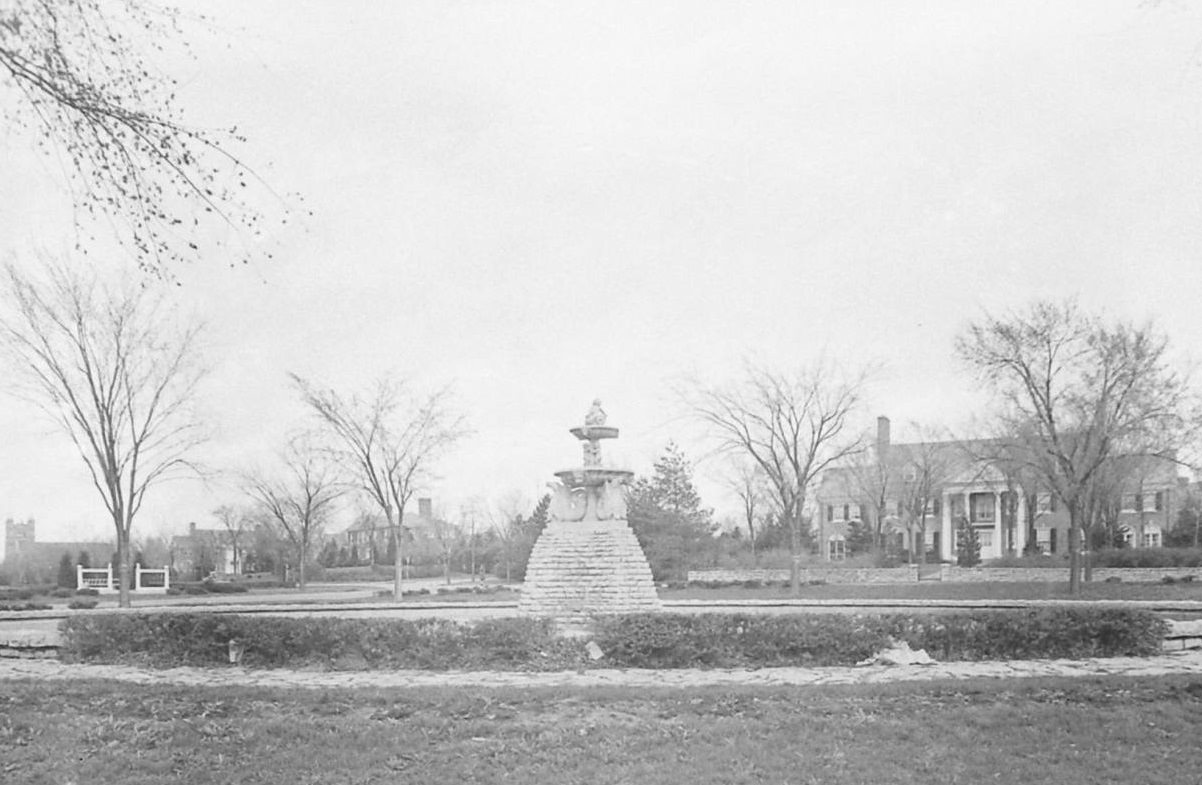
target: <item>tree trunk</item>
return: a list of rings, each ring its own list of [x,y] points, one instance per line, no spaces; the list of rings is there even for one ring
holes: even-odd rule
[[[131,607],[131,577],[130,560],[132,556],[129,544],[129,537],[127,531],[119,528],[118,535],[118,574],[119,588],[118,603],[121,608]]]
[[[303,591],[306,586],[306,578],[307,544],[302,540],[299,550],[298,567],[298,588]]]
[[[1081,573],[1080,546],[1079,542],[1080,526],[1080,512],[1078,504],[1074,503],[1069,505],[1070,524],[1068,532],[1069,556],[1069,595],[1076,595],[1080,593]]]
[[[391,526],[391,520],[390,522],[391,534],[392,538],[394,555],[394,576],[393,595],[395,600],[399,600],[403,599],[403,561],[401,549],[400,527],[399,520],[395,526]]]
[[[800,597],[801,591],[800,577],[802,556],[801,551],[801,540],[800,521],[794,519],[794,515],[789,517],[791,532],[790,544],[791,552],[791,567],[790,578],[791,596]]]

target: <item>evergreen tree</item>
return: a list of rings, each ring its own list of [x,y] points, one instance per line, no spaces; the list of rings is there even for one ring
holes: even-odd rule
[[[975,529],[968,523],[967,519],[962,517],[958,522],[958,537],[956,549],[957,557],[957,565],[961,567],[971,567],[976,566],[981,563],[980,550],[980,543]]]
[[[61,557],[58,569],[57,584],[59,587],[73,589],[76,587],[76,571],[69,552],[64,552]]]
[[[704,508],[692,480],[692,466],[676,443],[669,442],[662,457],[655,463],[651,477],[640,477],[629,492],[628,519],[647,557],[655,580],[684,579],[690,567],[703,565],[714,552],[713,536],[717,528],[712,516],[712,510]]]
[[[91,568],[90,555],[86,550],[80,551],[77,561],[78,565],[86,569]]]
[[[324,567],[333,567],[337,563],[338,551],[338,544],[332,539],[325,542],[318,556],[318,563]]]

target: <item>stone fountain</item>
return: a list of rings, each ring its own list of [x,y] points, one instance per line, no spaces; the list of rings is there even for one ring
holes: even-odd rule
[[[583,445],[583,466],[556,472],[557,482],[548,483],[552,491],[548,522],[531,552],[519,605],[521,613],[551,617],[570,622],[580,622],[592,615],[636,612],[661,609],[647,560],[628,523],[624,487],[634,472],[602,466],[600,441],[618,437],[618,428],[606,425],[607,419],[599,401],[594,401],[583,425],[569,430]]]

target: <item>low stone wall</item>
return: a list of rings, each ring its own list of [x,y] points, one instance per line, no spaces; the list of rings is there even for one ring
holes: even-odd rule
[[[1030,582],[1067,583],[1069,579],[1068,567],[1026,568],[984,567],[965,568],[944,564],[940,565],[939,580],[945,582]],[[918,565],[910,565],[893,568],[806,568],[801,571],[802,584],[819,581],[830,584],[892,584],[918,582]],[[1166,576],[1178,580],[1191,577],[1194,581],[1202,582],[1202,568],[1095,568],[1092,573],[1092,582],[1099,583],[1113,577],[1128,583],[1160,583]],[[787,582],[790,577],[789,569],[751,569],[747,570],[710,570],[688,571],[688,580],[692,582],[735,584],[751,581],[767,582]]]
[[[918,576],[918,567],[914,565],[892,568],[805,568],[801,570],[801,580],[803,584],[819,581],[830,584],[852,584],[856,583],[889,584],[917,582]],[[786,569],[754,569],[750,570],[710,570],[688,571],[688,581],[737,584],[749,581],[770,582],[786,582],[790,580],[790,571]]]
[[[947,582],[1069,582],[1069,567],[1025,568],[983,567],[963,568],[945,564],[940,568],[940,580]],[[1104,582],[1109,578],[1117,578],[1123,582],[1140,583],[1158,583],[1168,576],[1177,580],[1190,576],[1195,580],[1202,581],[1202,568],[1094,568],[1092,572],[1092,583]]]

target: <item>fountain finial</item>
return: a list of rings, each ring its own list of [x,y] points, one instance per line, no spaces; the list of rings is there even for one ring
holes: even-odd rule
[[[608,417],[602,408],[600,398],[593,400],[590,410],[585,416],[584,423],[587,426],[605,426]]]

